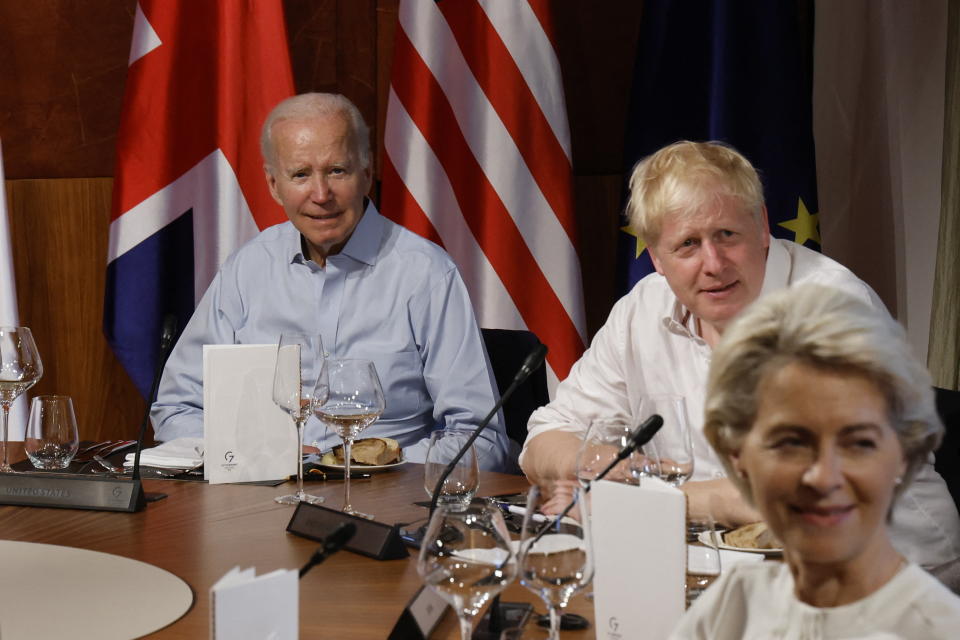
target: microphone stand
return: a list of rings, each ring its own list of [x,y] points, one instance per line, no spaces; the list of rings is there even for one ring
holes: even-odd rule
[[[132,480],[136,482],[140,480],[140,459],[150,414],[151,407],[157,396],[158,389],[165,363],[173,346],[177,325],[177,317],[172,314],[167,314],[164,319],[161,335],[160,351],[150,393],[147,399],[146,408],[140,427],[137,440],[132,471]]]
[[[470,436],[441,475],[434,489],[429,508],[428,523],[436,509],[443,485],[458,463],[466,453],[489,423],[515,391],[528,377],[542,365],[547,352],[547,347],[539,342],[527,356],[508,388],[501,396],[499,400]]]

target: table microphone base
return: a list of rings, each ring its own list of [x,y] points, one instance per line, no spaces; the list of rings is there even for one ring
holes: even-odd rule
[[[290,533],[316,541],[322,542],[339,526],[346,521],[355,524],[356,532],[350,540],[343,548],[379,560],[388,560],[408,557],[409,554],[400,539],[398,526],[393,526],[344,513],[340,511],[301,501],[297,506],[286,530]]]
[[[488,609],[475,628],[472,636],[473,640],[499,640],[503,630],[524,627],[533,612],[533,607],[530,603],[514,602],[504,602],[497,600],[499,615],[499,620],[495,623],[492,618],[494,610],[493,605]]]
[[[46,472],[28,473],[0,473],[0,504],[9,505],[125,512],[135,512],[144,509],[146,501],[141,481],[137,479]]]

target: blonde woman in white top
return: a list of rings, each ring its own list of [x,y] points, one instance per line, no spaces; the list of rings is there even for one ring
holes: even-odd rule
[[[860,301],[837,290],[809,285],[770,295],[746,310],[726,331],[711,360],[704,430],[742,494],[760,513],[784,546],[784,562],[733,566],[694,604],[675,630],[673,638],[734,639],[901,638],[960,639],[960,599],[919,567],[907,562],[890,541],[888,526],[893,504],[942,439],[943,428],[935,410],[929,375],[910,351],[899,325]]]

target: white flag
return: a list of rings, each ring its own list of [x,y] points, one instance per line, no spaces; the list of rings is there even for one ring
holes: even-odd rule
[[[0,192],[0,326],[15,326],[19,325],[13,258],[9,225],[7,215],[5,181],[2,158],[2,143],[0,143],[0,184],[3,188]],[[23,396],[15,402],[11,412],[9,426],[8,440],[23,440],[25,431],[26,417],[26,400]]]

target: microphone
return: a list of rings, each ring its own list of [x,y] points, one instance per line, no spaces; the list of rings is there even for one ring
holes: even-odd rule
[[[341,549],[350,541],[357,531],[356,525],[351,522],[343,522],[338,526],[324,539],[320,548],[315,552],[304,566],[299,570],[299,577],[301,578],[311,569],[322,562],[328,557]]]
[[[535,371],[542,365],[548,350],[545,344],[538,343],[527,356],[505,392],[501,396],[499,400],[474,431],[457,454],[444,470],[435,486],[429,508],[429,517],[432,517],[437,505],[443,485],[458,463],[473,444],[480,434],[518,387]]]
[[[161,333],[160,350],[150,393],[147,399],[146,407],[138,435],[132,470],[132,478],[135,482],[140,480],[140,458],[150,414],[151,406],[156,398],[161,377],[165,364],[173,345],[178,323],[175,314],[167,314],[164,318]]]

